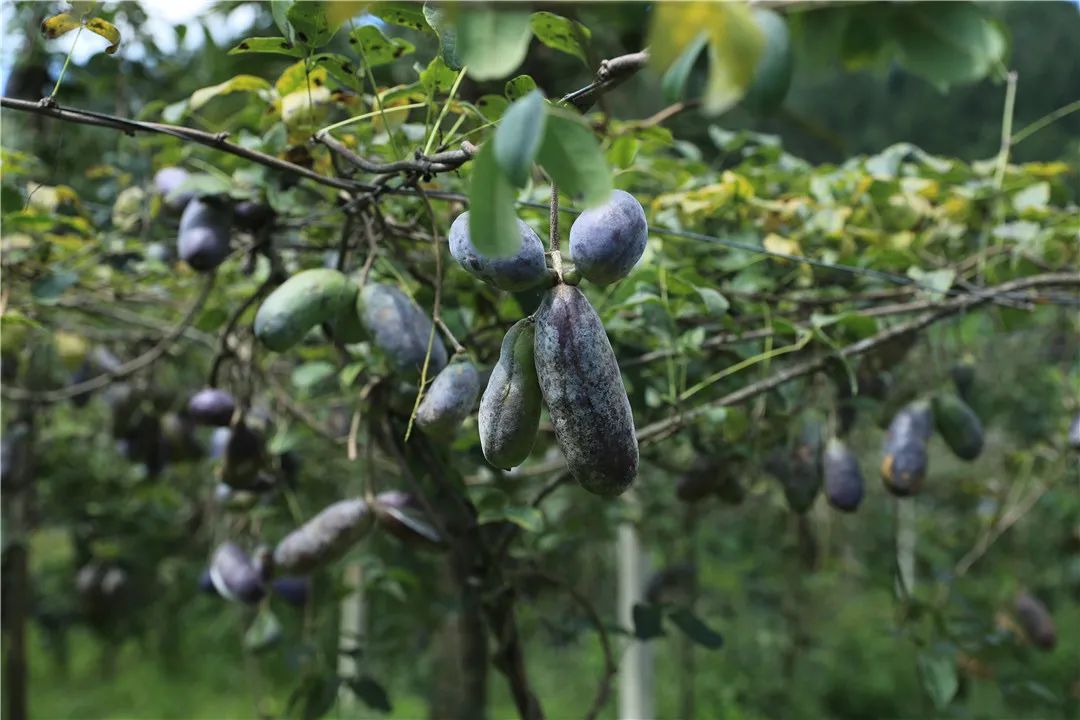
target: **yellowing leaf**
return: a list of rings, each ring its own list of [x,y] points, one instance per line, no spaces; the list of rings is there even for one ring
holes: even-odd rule
[[[297,127],[307,124],[314,124],[325,117],[331,98],[330,90],[325,87],[313,87],[310,92],[306,89],[297,90],[281,98],[281,117],[287,127]]]
[[[677,3],[656,4],[650,28],[650,61],[661,73],[673,64],[685,49],[704,32],[708,37],[709,74],[703,101],[703,111],[708,114],[717,114],[737,103],[752,82],[759,58],[764,49],[765,40],[748,4],[711,2]]]
[[[256,92],[262,90],[270,90],[270,83],[262,78],[251,75],[238,75],[217,85],[196,90],[191,96],[188,104],[189,110],[197,110],[215,97],[236,92]]]
[[[85,25],[86,29],[108,40],[110,44],[105,51],[108,54],[114,54],[118,49],[121,37],[119,30],[111,23],[100,18],[91,18],[86,21]]]
[[[41,31],[43,36],[49,39],[55,39],[79,27],[81,23],[78,19],[67,13],[61,13],[45,19],[41,24]]]
[[[328,78],[328,71],[321,67],[316,67],[307,72],[305,68],[305,64],[302,59],[285,69],[274,84],[274,88],[281,98],[297,90],[325,86]]]
[[[326,17],[330,27],[335,28],[364,11],[370,3],[362,0],[338,0],[326,4]]]
[[[776,253],[786,255],[801,255],[802,253],[799,243],[794,240],[785,238],[775,233],[771,233],[765,237],[762,243],[765,250],[771,253]]]

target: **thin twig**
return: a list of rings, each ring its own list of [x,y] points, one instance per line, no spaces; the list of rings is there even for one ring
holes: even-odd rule
[[[55,390],[39,392],[8,386],[2,388],[3,396],[9,399],[44,404],[60,402],[101,388],[150,366],[164,355],[195,319],[207,300],[214,285],[216,275],[212,274],[204,278],[201,291],[182,319],[171,329],[151,348],[141,355],[122,365],[114,371],[97,376],[88,380]]]

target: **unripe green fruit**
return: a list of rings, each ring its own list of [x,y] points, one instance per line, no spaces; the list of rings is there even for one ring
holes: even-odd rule
[[[562,450],[571,474],[584,488],[599,495],[614,496],[624,492],[636,477],[639,457],[632,412],[615,355],[599,317],[585,296],[577,288],[561,284],[550,290],[537,314],[535,336],[535,363],[542,395],[548,407],[557,442]]]
[[[254,322],[254,334],[269,349],[280,353],[296,345],[316,326],[325,323],[329,325],[335,339],[345,343],[359,342],[365,335],[359,320],[357,308],[358,289],[355,283],[342,273],[332,269],[309,269],[295,274],[271,293],[259,307]]]
[[[327,507],[314,517],[285,537],[276,547],[273,554],[273,565],[275,570],[290,573],[306,574],[339,559],[356,543],[371,531],[374,521],[374,515],[364,500],[357,498],[337,502]]]
[[[427,354],[429,339],[431,340],[431,353],[428,370],[429,374],[437,372],[446,365],[447,355],[444,345],[437,334],[432,335],[433,327],[431,320],[417,304],[396,287],[385,284],[368,282],[363,288],[357,303],[363,325],[370,334],[376,346],[388,357],[398,370],[419,372]]]
[[[478,421],[482,449],[486,459],[494,466],[506,469],[519,465],[529,456],[537,434],[541,409],[541,392],[537,377],[534,350],[535,323],[527,318],[514,323],[502,341],[499,360],[492,371],[480,402]]]
[[[584,211],[572,225],[569,237],[570,255],[580,275],[599,285],[606,285],[626,277],[641,257],[647,244],[648,228],[643,208],[633,196],[621,190],[614,190],[609,199],[604,205]]]
[[[497,288],[512,291],[524,290],[542,283],[547,277],[543,243],[529,225],[520,220],[516,221],[519,240],[517,252],[501,257],[489,257],[480,252],[472,243],[469,232],[469,212],[464,212],[455,219],[449,231],[449,245],[451,254],[467,272]]]
[[[932,404],[935,425],[945,442],[957,457],[970,462],[980,455],[984,444],[982,425],[977,415],[963,400],[953,394],[942,394],[934,396]]]
[[[452,436],[474,407],[479,391],[480,379],[475,365],[467,359],[457,359],[452,362],[437,375],[425,394],[417,410],[415,421],[417,425],[428,434],[435,436]]]

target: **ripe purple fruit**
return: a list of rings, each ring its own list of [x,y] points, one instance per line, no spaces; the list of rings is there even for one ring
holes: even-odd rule
[[[648,226],[643,208],[633,196],[623,190],[614,190],[608,202],[601,206],[584,211],[572,225],[569,237],[570,255],[578,272],[590,281],[599,285],[606,285],[624,278],[629,274],[644,252],[648,236]]]

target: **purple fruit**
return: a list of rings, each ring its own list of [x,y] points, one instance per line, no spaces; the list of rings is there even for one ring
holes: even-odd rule
[[[272,581],[271,588],[273,593],[279,596],[289,604],[299,608],[306,605],[311,591],[311,580],[307,577],[287,576],[277,578]]]
[[[1037,647],[1044,650],[1052,650],[1056,644],[1056,628],[1052,617],[1046,607],[1037,597],[1026,591],[1021,591],[1016,597],[1014,603],[1015,612],[1020,625],[1031,642]]]
[[[269,206],[263,203],[252,201],[240,201],[234,206],[233,213],[234,221],[237,227],[252,232],[261,229],[273,216],[273,211]]]
[[[416,413],[416,424],[428,435],[445,439],[452,438],[464,420],[471,412],[476,404],[480,389],[479,374],[474,364],[467,359],[460,359],[452,362],[439,373],[425,393]]]
[[[178,256],[194,269],[200,272],[208,272],[217,268],[229,254],[229,233],[231,221],[231,207],[223,202],[212,198],[194,198],[187,205],[181,217],[178,234]]]
[[[469,231],[469,212],[464,212],[455,219],[449,231],[449,246],[451,254],[467,272],[497,288],[510,291],[519,291],[534,287],[548,280],[550,276],[546,266],[544,245],[532,228],[521,220],[517,220],[518,244],[515,253],[506,256],[492,257],[485,256],[472,243]]]
[[[826,498],[832,506],[842,511],[849,512],[856,510],[862,500],[864,492],[863,477],[856,458],[843,441],[833,437],[827,444],[823,456],[823,467]]]
[[[932,415],[930,404],[925,401],[916,401],[905,406],[899,411],[890,424],[884,444],[880,472],[887,489],[896,496],[904,497],[916,494],[920,490],[927,471],[928,459],[926,446],[932,430]]]
[[[643,208],[633,196],[621,190],[614,190],[608,202],[601,206],[584,211],[572,225],[569,238],[570,254],[577,270],[582,276],[599,285],[606,285],[626,277],[641,257],[647,244],[648,228]]]
[[[256,603],[264,597],[265,589],[258,571],[249,555],[237,545],[227,541],[216,549],[213,556],[209,572],[213,585],[219,594],[229,600],[252,604]]]
[[[194,197],[194,193],[189,191],[173,195],[174,191],[189,177],[189,173],[182,168],[170,166],[162,168],[154,175],[153,182],[155,191],[161,195],[166,208],[175,213],[181,213]]]
[[[437,333],[432,337],[433,324],[428,316],[419,306],[397,287],[385,284],[368,282],[361,291],[358,301],[358,309],[364,326],[370,334],[375,344],[391,361],[401,371],[419,372],[427,356],[429,340],[431,340],[431,353],[428,368],[429,378],[446,366],[447,358],[445,347]]]
[[[228,426],[231,422],[236,406],[233,396],[226,391],[216,388],[209,388],[198,391],[188,400],[187,410],[188,415],[196,424],[221,427]]]
[[[321,512],[285,537],[274,549],[273,563],[275,570],[304,574],[311,572],[342,557],[348,550],[371,530],[374,521],[372,512],[364,500],[358,498],[337,502],[325,508]]]

